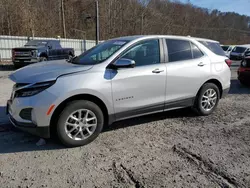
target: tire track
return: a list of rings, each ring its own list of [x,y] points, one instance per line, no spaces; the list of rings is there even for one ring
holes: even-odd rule
[[[198,155],[193,153],[187,149],[180,146],[181,145],[176,145],[174,146],[173,147],[173,151],[177,153],[179,156],[186,159],[190,162],[198,167],[198,169],[200,169],[202,173],[206,174],[208,178],[217,183],[220,187],[225,188],[245,188],[246,186],[236,181],[236,179],[232,177],[228,174],[217,167],[216,167],[212,161],[208,161]]]

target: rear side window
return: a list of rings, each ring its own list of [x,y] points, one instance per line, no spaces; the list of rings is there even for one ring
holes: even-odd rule
[[[196,59],[196,58],[200,58],[204,55],[201,51],[195,44],[191,43],[192,50],[193,54],[193,58]]]
[[[168,48],[168,52],[169,62],[173,62],[187,60],[192,59],[192,53],[190,43],[189,41],[182,40],[170,39],[166,39],[167,46]]]
[[[209,49],[216,54],[221,56],[225,56],[225,53],[219,43],[214,42],[202,41],[198,41],[201,43]]]

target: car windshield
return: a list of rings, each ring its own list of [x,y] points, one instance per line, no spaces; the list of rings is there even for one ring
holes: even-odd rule
[[[109,58],[111,56],[116,52],[122,47],[130,41],[128,40],[110,40],[105,42],[104,42],[88,50],[79,56],[73,59],[72,62],[72,63],[76,64],[91,65],[97,64],[102,62]]]
[[[215,42],[202,41],[198,41],[201,43],[209,49],[216,54],[221,56],[225,56],[225,53],[219,43]]]
[[[225,52],[226,51],[229,49],[229,46],[222,46],[222,48]]]
[[[47,42],[48,41],[40,41],[36,40],[32,40],[28,42],[24,45],[27,46],[46,46]]]
[[[242,53],[246,51],[246,48],[244,47],[235,47],[233,50],[233,52]]]

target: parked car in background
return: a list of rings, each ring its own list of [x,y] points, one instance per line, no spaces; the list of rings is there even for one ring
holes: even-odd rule
[[[230,55],[230,59],[233,60],[242,60],[246,52],[250,51],[250,44],[246,45],[243,45],[235,46],[231,52]]]
[[[250,51],[248,52],[246,52],[243,60],[242,61],[240,66],[238,70],[238,80],[242,83],[240,84],[246,85],[250,85]]]
[[[221,46],[224,51],[226,56],[229,57],[230,57],[230,54],[235,46],[231,45],[221,45]]]
[[[63,144],[70,147],[88,144],[98,136],[105,124],[111,124],[116,121],[133,117],[187,107],[191,107],[200,115],[209,115],[215,110],[220,99],[229,92],[231,72],[226,58],[219,42],[206,39],[176,36],[160,36],[134,36],[112,39],[101,43],[68,62],[64,60],[54,61],[48,64],[41,63],[23,68],[10,75],[10,79],[15,82],[10,100],[7,103],[7,112],[12,123],[19,128],[46,138],[50,137],[51,131],[56,133]]]
[[[12,51],[12,60],[15,67],[17,68],[30,64],[38,62],[52,60],[65,59],[72,58],[74,55],[74,49],[72,48],[62,48],[59,40],[32,40],[27,42],[24,46],[24,47],[13,48]]]

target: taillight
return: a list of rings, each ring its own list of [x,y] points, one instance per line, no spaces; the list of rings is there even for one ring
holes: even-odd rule
[[[230,67],[232,63],[233,62],[229,59],[226,59],[225,61],[228,66]]]

